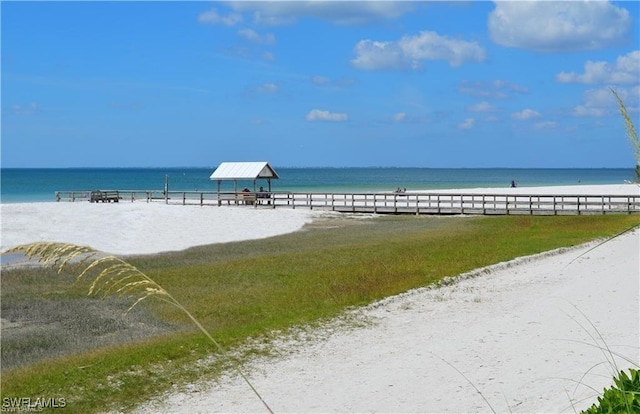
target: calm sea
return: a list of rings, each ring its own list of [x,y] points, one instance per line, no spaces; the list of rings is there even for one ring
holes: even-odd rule
[[[505,187],[510,185],[511,180],[517,180],[520,186],[595,184],[616,184],[635,179],[633,169],[510,169],[494,168],[472,169],[392,168],[280,168],[273,166],[280,178],[272,181],[272,191],[329,191],[333,192],[366,191],[392,191],[399,187],[409,190],[487,187]],[[10,169],[2,168],[1,173],[0,203],[55,201],[55,191],[87,190],[163,190],[167,176],[170,190],[185,190],[216,191],[216,183],[209,180],[213,168],[77,168],[55,169]],[[251,181],[238,185],[253,187]],[[264,185],[260,180],[258,185]]]

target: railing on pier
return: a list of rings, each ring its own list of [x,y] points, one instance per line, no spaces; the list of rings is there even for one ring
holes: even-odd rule
[[[527,214],[548,215],[573,214],[640,213],[640,195],[560,195],[532,194],[528,195],[429,193],[276,193],[272,196],[274,206],[284,205],[293,207],[322,208],[343,212],[434,214]]]
[[[117,190],[121,202],[129,201],[164,202],[168,204],[199,205],[239,205],[274,208],[278,207],[324,209],[341,212],[407,214],[462,214],[507,215],[511,214],[556,215],[596,214],[622,213],[640,214],[640,195],[582,195],[514,194],[510,195],[500,194],[410,193],[341,193],[285,192],[257,193],[249,192],[183,191]],[[91,191],[60,191],[55,193],[57,201],[89,201]]]
[[[199,204],[201,205],[218,203],[218,193],[214,191],[171,191],[167,192],[160,190],[99,190],[105,193],[116,194],[120,202],[126,202],[141,201],[152,202],[161,201],[173,204],[179,203],[184,204]],[[76,190],[74,191],[58,191],[55,193],[56,201],[91,201],[91,194],[96,190]]]

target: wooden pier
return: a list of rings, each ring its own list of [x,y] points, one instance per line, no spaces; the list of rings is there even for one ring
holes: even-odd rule
[[[372,193],[271,192],[269,193],[198,191],[124,190],[102,190],[114,196],[121,202],[162,202],[169,204],[212,206],[232,205],[255,208],[301,208],[320,209],[340,212],[390,214],[425,214],[440,215],[463,214],[486,215],[572,215],[595,214],[640,214],[640,195],[613,195],[609,194],[595,195],[563,194],[486,194],[421,192],[401,193],[382,192]],[[88,191],[56,191],[56,201],[91,201],[92,190]]]

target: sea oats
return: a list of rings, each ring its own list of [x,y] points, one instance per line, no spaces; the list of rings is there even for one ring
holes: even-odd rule
[[[636,174],[636,181],[640,184],[640,142],[638,138],[638,134],[625,106],[623,101],[613,88],[610,88],[616,99],[619,107],[619,110],[624,120],[625,128],[628,138],[630,142],[633,147],[636,160],[636,166],[635,170]]]
[[[183,311],[195,325],[233,365],[235,369],[245,382],[264,405],[268,411],[273,412],[239,367],[239,365],[191,313],[168,292],[153,280],[134,266],[114,256],[109,256],[98,258],[87,264],[90,259],[95,257],[97,252],[88,247],[64,243],[40,242],[15,247],[9,252],[20,252],[31,259],[37,258],[39,262],[52,267],[60,274],[67,269],[73,272],[79,272],[76,281],[93,278],[89,287],[88,296],[101,294],[104,299],[110,295],[127,296],[135,300],[133,304],[127,309],[127,313],[143,301],[153,297],[170,304]]]

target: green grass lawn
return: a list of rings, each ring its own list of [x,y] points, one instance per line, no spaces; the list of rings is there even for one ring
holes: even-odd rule
[[[346,215],[334,219],[315,222],[299,232],[267,239],[197,247],[181,252],[131,258],[127,260],[161,285],[189,310],[226,349],[244,351],[237,356],[242,361],[259,351],[239,346],[248,338],[268,338],[272,332],[328,319],[341,314],[346,308],[362,305],[477,268],[522,256],[614,235],[640,222],[640,217],[623,215],[595,216],[534,217],[530,216],[463,217],[388,216],[373,218]],[[79,338],[69,352],[59,352],[55,358],[46,358],[47,345],[55,335],[52,330],[43,330],[40,338],[31,336],[12,344],[12,349],[28,353],[30,347],[44,346],[44,351],[35,353],[32,361],[26,360],[5,369],[5,339],[3,334],[2,397],[64,397],[68,412],[91,412],[109,410],[126,410],[165,391],[197,379],[214,378],[230,366],[178,310],[159,301],[146,301],[129,316],[136,322],[117,330],[123,307],[122,298],[86,299],[86,285],[72,285],[72,275],[55,275],[49,270],[32,270],[2,272],[2,311],[37,308],[47,301],[48,312],[60,312],[66,319],[74,309],[86,314],[97,305],[106,307],[108,314],[97,314],[90,320],[109,321],[110,333],[127,332],[126,337],[113,342],[83,341],[82,335],[105,337],[102,332],[73,331]],[[247,398],[255,398],[247,388]],[[140,335],[132,326],[140,326]]]

